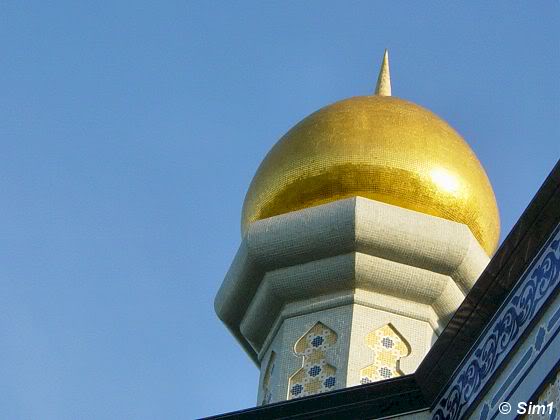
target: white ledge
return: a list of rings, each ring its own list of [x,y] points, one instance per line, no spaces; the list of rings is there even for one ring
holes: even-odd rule
[[[285,305],[291,302],[316,296],[358,288],[430,306],[443,321],[451,316],[487,264],[489,259],[466,225],[360,197],[354,197],[258,221],[251,225],[215,298],[215,309],[218,315],[240,342],[255,362],[269,332]],[[392,282],[395,275],[401,280]]]

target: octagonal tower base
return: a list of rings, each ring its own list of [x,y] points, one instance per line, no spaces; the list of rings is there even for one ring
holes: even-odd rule
[[[413,373],[447,322],[487,264],[489,258],[465,225],[360,197],[355,197],[262,220],[251,225],[215,300],[216,312],[261,369],[258,404],[266,404]]]

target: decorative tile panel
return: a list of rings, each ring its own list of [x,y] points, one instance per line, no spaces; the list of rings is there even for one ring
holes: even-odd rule
[[[399,368],[399,360],[410,353],[409,345],[390,323],[368,334],[366,338],[366,345],[374,351],[374,363],[360,370],[360,380],[362,384],[374,382],[400,376],[404,374]]]
[[[560,226],[557,226],[537,256],[520,278],[510,294],[499,309],[487,328],[454,376],[453,380],[439,400],[434,410],[433,418],[437,420],[453,420],[463,418],[465,412],[475,400],[516,344],[538,312],[542,308],[558,285],[560,276]]]
[[[496,382],[485,392],[483,400],[470,416],[477,419],[478,411],[480,420],[493,420],[502,417],[500,409],[505,401],[517,409],[517,403],[531,401],[528,394],[536,385],[535,378],[530,379],[535,369],[541,377],[547,370],[540,362],[544,359],[548,359],[548,363],[554,363],[547,355],[557,356],[558,340],[560,333],[560,312],[559,297],[554,300],[547,304],[547,309],[537,326],[533,327],[530,333],[516,350],[505,366],[497,376]],[[551,415],[556,412],[550,408],[546,413]],[[525,383],[525,395],[517,393],[524,388]]]
[[[337,334],[331,329],[320,322],[318,322],[302,337],[298,340],[295,346],[295,353],[299,356],[303,356],[303,366],[289,378],[288,399],[292,399],[320,393],[327,391],[333,390],[336,384],[336,368],[327,363],[326,358],[326,352],[337,342]]]

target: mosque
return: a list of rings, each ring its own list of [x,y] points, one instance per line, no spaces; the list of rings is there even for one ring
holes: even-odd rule
[[[242,208],[242,242],[215,299],[216,313],[261,371],[256,407],[214,418],[455,419],[556,418],[560,402],[560,296],[560,164],[556,165],[516,225],[497,250],[500,232],[499,212],[492,187],[483,167],[465,140],[445,121],[419,105],[392,96],[388,52],[385,53],[374,95],[347,98],[316,111],[291,128],[266,155],[250,185]]]

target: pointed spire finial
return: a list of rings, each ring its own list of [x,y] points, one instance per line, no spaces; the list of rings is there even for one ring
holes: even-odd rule
[[[386,48],[384,55],[379,74],[375,91],[375,94],[381,96],[391,96],[391,85],[389,65],[388,51]]]

